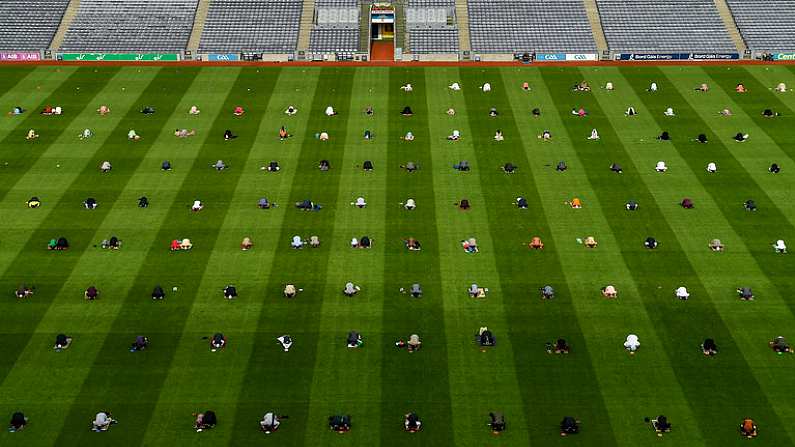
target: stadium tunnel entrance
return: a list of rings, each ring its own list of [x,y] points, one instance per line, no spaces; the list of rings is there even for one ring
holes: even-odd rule
[[[393,61],[395,56],[395,9],[390,3],[375,3],[371,6],[369,15],[370,47],[370,60],[379,61]]]

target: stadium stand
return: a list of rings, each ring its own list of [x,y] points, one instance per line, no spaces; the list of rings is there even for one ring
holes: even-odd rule
[[[473,51],[485,53],[560,52],[577,53],[581,52],[596,53],[596,48],[588,18],[581,0],[557,0],[553,2],[545,0],[468,0],[470,36]]]
[[[406,30],[408,34],[409,48],[412,53],[457,53],[459,49],[459,37],[455,17],[455,10],[456,6],[454,0],[409,0],[405,10],[406,16]]]
[[[180,51],[185,49],[192,30],[198,0],[81,0],[76,16],[66,34],[61,50],[70,51]]]
[[[348,53],[357,51],[359,47],[360,17],[360,8],[357,0],[318,0],[315,4],[315,13],[316,19],[310,35],[309,52],[337,52]]]
[[[745,42],[751,50],[774,52],[790,52],[795,51],[795,0],[726,0],[736,23]]]
[[[34,2],[27,0],[0,0],[0,49],[24,51],[47,49],[58,28],[70,0],[41,0]]]
[[[737,52],[736,47],[729,36],[713,0],[597,0],[602,26],[610,50],[621,52]]]
[[[199,52],[241,52],[290,53],[296,50],[302,6],[302,0],[212,0],[209,9],[199,47]]]

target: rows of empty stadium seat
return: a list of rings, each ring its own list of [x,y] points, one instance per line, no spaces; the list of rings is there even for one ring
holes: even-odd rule
[[[468,4],[471,44],[473,51],[485,53],[542,52],[595,52],[596,47],[586,12],[582,0],[555,0],[554,2],[546,0],[468,0]]]
[[[359,42],[359,28],[331,28],[315,27],[311,32],[309,50],[312,52],[354,52],[358,50]]]
[[[409,46],[412,53],[457,53],[459,49],[459,38],[457,28],[451,27],[443,28],[418,28],[409,30]]]
[[[597,0],[602,25],[609,48],[614,51],[631,52],[736,52],[736,48],[732,42],[727,32],[713,0]]]
[[[0,0],[0,50],[39,50],[48,48],[58,28],[70,0]]]
[[[198,0],[81,0],[77,13],[67,32],[61,50],[68,51],[179,51],[185,49],[192,30]]]
[[[727,0],[739,30],[749,49],[773,52],[777,51],[790,52],[795,51],[795,0]]]
[[[233,52],[244,51],[274,53],[289,53],[296,50],[303,0],[211,0],[207,18],[200,43],[200,52]]]

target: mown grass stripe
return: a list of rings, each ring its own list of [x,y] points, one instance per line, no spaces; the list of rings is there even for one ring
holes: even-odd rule
[[[602,85],[609,80],[613,81],[621,95],[600,91],[595,94],[604,109],[612,111],[608,116],[616,128],[622,126],[620,137],[637,166],[646,166],[646,174],[641,176],[659,204],[668,223],[676,234],[686,255],[710,294],[707,298],[711,300],[736,341],[740,352],[723,354],[744,356],[755,376],[780,418],[786,420],[789,415],[781,412],[782,408],[791,407],[791,399],[779,399],[778,390],[790,380],[789,374],[774,381],[768,378],[775,369],[785,369],[789,362],[770,362],[770,350],[758,340],[766,340],[773,333],[781,333],[792,325],[792,315],[775,289],[756,263],[743,241],[719,211],[719,206],[701,185],[697,176],[726,175],[721,169],[715,174],[690,170],[673,145],[661,143],[649,138],[649,134],[658,134],[662,130],[654,120],[652,111],[645,108],[630,86],[622,78],[617,68],[608,70],[587,70],[589,80],[594,85]],[[760,299],[752,303],[739,302],[733,289],[740,284],[750,285]],[[679,205],[683,190],[695,201],[699,225],[692,225],[693,210],[684,210]],[[661,158],[677,169],[662,176],[650,169]],[[705,242],[718,237],[727,247],[725,253],[713,253],[706,246]],[[620,111],[632,103],[640,114],[634,117],[625,117]],[[687,96],[686,82],[676,82],[683,94]],[[705,104],[705,108],[714,108],[714,104]],[[719,100],[721,106],[727,105],[727,101]],[[718,166],[723,167],[720,159],[716,159]],[[742,278],[738,279],[737,272],[743,272]],[[699,69],[692,69],[696,78]],[[709,99],[700,95],[701,102]],[[648,150],[651,144],[655,146],[653,151]],[[673,181],[677,188],[670,188]]]
[[[0,173],[0,200],[4,198],[13,185],[27,172],[44,152],[61,134],[82,110],[92,102],[96,95],[107,83],[109,79],[119,71],[118,67],[82,67],[73,73],[41,103],[60,105],[64,113],[59,116],[42,116],[35,110],[29,111],[21,122],[0,142],[0,155],[4,160],[4,167]],[[25,138],[29,129],[33,129],[39,134],[39,138],[30,141]]]
[[[427,122],[432,113],[427,106],[427,86],[423,68],[391,68],[386,86],[389,96],[387,115],[389,119],[386,174],[387,178],[387,204],[398,204],[411,197],[417,202],[418,208],[408,214],[400,205],[386,208],[384,289],[389,293],[385,296],[382,322],[384,338],[381,372],[381,446],[405,445],[408,441],[431,445],[454,445],[448,372],[447,336],[443,312],[439,257],[441,242],[438,238],[433,176],[443,167],[433,165],[431,153],[433,147]],[[413,435],[402,431],[403,414],[413,410],[422,418],[425,430]],[[417,353],[409,353],[393,346],[398,339],[406,340],[412,334],[419,334],[423,346]],[[411,299],[393,292],[416,282],[422,285],[424,296],[420,299]],[[416,238],[423,246],[420,252],[408,252],[402,241],[410,237]],[[420,166],[416,172],[409,173],[399,167],[412,160]],[[414,117],[401,117],[399,112],[407,105],[413,109]],[[399,88],[406,83],[413,83],[414,91],[408,96]],[[416,140],[409,142],[400,140],[408,130],[413,132]]]
[[[169,445],[169,440],[184,436],[186,416],[210,405],[224,420],[214,431],[211,437],[200,437],[193,442],[216,445],[228,443],[238,423],[234,420],[237,401],[250,393],[241,386],[256,333],[257,316],[268,303],[263,297],[263,279],[269,275],[274,258],[283,248],[277,239],[285,209],[280,207],[265,211],[256,208],[257,199],[264,195],[279,204],[286,203],[300,150],[300,140],[278,141],[276,129],[283,122],[294,135],[304,135],[309,105],[312,99],[319,69],[307,69],[302,76],[289,76],[287,71],[281,71],[273,88],[252,148],[249,153],[223,221],[216,245],[205,266],[197,296],[193,301],[166,379],[156,400],[157,404],[143,440],[144,445]],[[223,375],[213,375],[208,380],[206,371],[217,364],[218,358],[197,347],[197,340],[218,330],[219,326],[230,329],[224,332],[233,340],[224,356]],[[262,434],[255,430],[257,414],[246,414],[240,423],[247,437],[242,443],[260,442]],[[220,287],[234,283],[239,293],[239,298],[229,303],[220,297]],[[276,174],[262,172],[259,167],[273,159],[280,161],[283,170]],[[286,118],[283,111],[290,103],[303,111],[294,117]],[[248,251],[240,250],[240,241],[247,236],[253,240],[254,248]],[[198,394],[194,391],[201,387],[205,392]],[[259,86],[255,83],[251,87],[256,92]],[[210,110],[221,109],[219,103]]]
[[[274,258],[264,292],[270,305],[263,307],[257,318],[257,329],[242,386],[247,393],[238,400],[235,412],[235,430],[231,443],[236,444],[251,438],[251,423],[271,408],[290,416],[289,425],[294,428],[280,432],[274,442],[300,445],[306,432],[299,428],[314,424],[326,424],[324,420],[309,420],[309,402],[319,335],[319,311],[327,286],[327,271],[336,212],[340,172],[347,142],[347,121],[354,111],[349,109],[354,70],[350,68],[324,67],[320,73],[311,106],[300,113],[310,113],[310,126],[300,138],[303,142],[295,169],[302,169],[293,176],[289,200],[279,205],[284,208],[285,217],[276,241],[278,253]],[[292,250],[289,245],[294,234],[306,239],[315,234],[322,240],[320,248]],[[297,210],[294,203],[308,198],[324,207],[318,212]],[[290,301],[282,296],[283,286],[291,282],[304,290]],[[287,354],[274,338],[284,334],[292,335],[295,344]],[[335,169],[323,173],[316,168],[319,158],[326,158]],[[325,130],[331,136],[327,142],[316,139],[315,134]],[[323,113],[330,104],[339,113],[329,118]],[[355,409],[340,408],[353,413]],[[275,387],[274,381],[283,381]]]
[[[384,233],[386,209],[400,205],[387,202],[386,189],[388,132],[388,95],[383,86],[388,82],[389,68],[370,67],[357,69],[354,75],[350,111],[347,127],[347,144],[341,164],[331,168],[340,170],[334,229],[331,240],[325,241],[336,256],[329,256],[323,302],[319,314],[319,333],[314,370],[325,374],[313,374],[309,413],[309,421],[323,421],[343,404],[356,413],[356,429],[344,437],[330,439],[328,444],[378,445],[381,435],[381,375],[379,369],[372,366],[380,364],[383,344],[390,342],[382,336],[382,306],[389,295],[397,296],[397,290],[384,290],[383,280],[385,267],[384,251],[387,245]],[[325,424],[313,422],[305,427],[305,445],[311,445],[327,437],[328,428]],[[365,345],[360,349],[348,349],[345,342],[348,331],[357,331],[363,335]],[[358,250],[350,247],[351,238],[367,235],[375,242],[370,250]],[[363,287],[361,293],[352,299],[342,296],[341,289],[349,280]],[[366,209],[358,209],[349,203],[361,195],[367,202]],[[360,168],[365,160],[372,160],[375,171],[365,172]],[[363,138],[364,129],[370,130],[374,138],[368,141]],[[371,105],[375,112],[371,117],[362,112]]]
[[[33,332],[55,297],[63,286],[63,278],[69,274],[89,242],[85,236],[93,236],[93,231],[106,213],[106,208],[97,209],[95,214],[88,218],[84,214],[77,220],[77,213],[84,211],[80,205],[82,199],[76,199],[76,191],[81,188],[82,176],[96,176],[96,165],[90,165],[81,170],[81,176],[74,176],[68,184],[65,192],[66,200],[47,205],[52,209],[46,210],[48,219],[40,222],[30,231],[17,232],[18,236],[24,237],[24,244],[22,250],[9,250],[5,257],[14,257],[10,262],[3,262],[9,267],[4,271],[0,284],[7,290],[14,290],[21,284],[25,283],[37,286],[36,303],[29,303],[35,308],[32,312],[28,306],[8,306],[3,313],[3,322],[2,326],[7,338],[15,341],[1,347],[3,360],[0,366],[0,384],[4,381],[27,344]],[[66,235],[71,244],[69,252],[54,253],[46,251],[46,245],[50,238]],[[64,229],[64,222],[72,223],[79,219],[81,224],[68,230]],[[19,202],[16,209],[24,209],[24,202]],[[21,173],[14,175],[18,181],[23,177]],[[31,190],[30,196],[37,194],[38,190]],[[98,84],[103,87],[109,79]],[[104,145],[95,153],[102,153]],[[74,113],[70,121],[79,113]],[[45,150],[50,146],[46,146],[41,149]]]
[[[114,203],[105,205],[112,207],[94,237],[95,244],[115,233],[125,242],[122,250],[117,253],[90,247],[82,254],[78,263],[36,330],[36,334],[3,388],[8,395],[21,394],[27,403],[24,410],[38,420],[47,421],[48,431],[36,435],[43,445],[51,445],[62,428],[63,420],[90,371],[104,339],[123,302],[118,298],[126,295],[153,239],[168,210],[167,206],[176,191],[172,185],[180,185],[189,170],[175,159],[175,170],[169,173],[159,172],[159,162],[147,163],[153,159],[159,160],[177,147],[184,160],[197,154],[213,116],[189,117],[186,112],[193,101],[211,86],[222,87],[213,110],[217,110],[234,78],[201,72],[192,83],[175,112],[164,122],[162,131]],[[129,98],[119,97],[113,101],[115,112],[101,120],[104,126],[113,126],[124,116],[123,111],[138,101],[138,95],[159,69],[138,70],[128,67],[107,88],[121,89],[122,85],[136,93]],[[79,341],[69,351],[68,356],[56,355],[40,347],[50,345],[53,335],[63,330]],[[196,126],[198,135],[192,148],[174,142],[173,129],[187,121]],[[83,289],[93,282],[102,292],[102,305],[85,304],[80,298]],[[70,372],[44,380],[32,373],[43,365]],[[141,194],[149,194],[154,206],[146,210],[140,210],[134,205]],[[151,186],[152,172],[156,172],[159,192],[137,190],[143,183]],[[138,128],[143,134],[155,139],[150,127]],[[98,143],[106,132],[96,127]],[[212,102],[205,97],[200,103],[210,109]],[[99,271],[108,273],[107,277],[96,278]],[[136,86],[127,76],[133,77],[142,86]],[[84,141],[79,148],[84,152],[88,143]],[[24,357],[38,359],[31,362]],[[123,349],[120,355],[128,355]]]
[[[751,372],[743,358],[721,356],[742,378],[724,375],[725,370],[705,362],[697,346],[706,337],[713,337],[725,346],[724,351],[736,351],[737,347],[723,321],[718,317],[712,303],[706,300],[692,300],[685,303],[675,299],[670,291],[685,283],[694,296],[707,296],[707,292],[686,257],[681,254],[681,248],[673,232],[666,223],[653,197],[640,179],[638,170],[630,163],[625,149],[604,117],[604,113],[590,94],[578,97],[576,106],[582,106],[590,111],[590,119],[577,121],[562,107],[559,112],[572,138],[585,138],[594,126],[599,129],[601,138],[593,151],[580,151],[588,175],[597,192],[603,212],[613,216],[609,221],[612,230],[619,241],[625,261],[638,285],[648,313],[661,333],[662,347],[648,346],[644,349],[663,349],[671,353],[685,353],[670,358],[677,378],[691,404],[705,439],[710,444],[729,442],[737,438],[734,430],[727,429],[743,416],[736,414],[738,409],[758,408],[756,417],[775,419],[756,382],[749,379]],[[569,104],[576,101],[565,93],[570,87],[581,80],[576,72],[553,75],[544,71],[544,79],[550,91],[559,104]],[[632,191],[635,199],[644,206],[644,213],[632,214],[622,212],[628,191]],[[741,399],[733,399],[734,393],[714,386],[720,378],[732,390],[739,387],[752,390],[753,402],[747,395]],[[612,162],[621,163],[625,171],[618,179],[607,169],[601,167]],[[645,236],[655,237],[661,244],[657,250],[649,251],[642,246]],[[714,402],[704,398],[706,389],[709,396],[731,403],[731,407],[716,408]],[[721,420],[732,421],[731,425],[719,427],[707,423],[714,420],[717,413]],[[642,89],[647,77],[633,80]],[[703,374],[691,374],[698,368]],[[676,415],[669,414],[675,421]]]
[[[553,404],[542,405],[537,418],[544,421],[544,427],[535,427],[535,437],[541,444],[565,414],[581,419],[588,442],[615,445],[635,445],[648,434],[640,429],[622,429],[638,423],[633,419],[638,410],[619,403],[637,393],[646,395],[649,386],[639,380],[626,379],[638,367],[626,361],[620,347],[626,320],[632,320],[637,331],[651,326],[642,313],[634,313],[631,307],[599,301],[598,289],[607,282],[613,282],[624,291],[625,302],[631,303],[634,286],[626,281],[619,255],[601,247],[598,252],[590,252],[575,242],[576,238],[593,235],[606,246],[613,237],[595,204],[596,199],[575,152],[575,140],[568,137],[555,109],[558,105],[545,89],[540,70],[503,69],[499,87],[491,92],[505,97],[505,101],[513,106],[506,116],[514,128],[506,132],[506,144],[512,144],[518,138],[522,145],[502,160],[519,164],[516,193],[494,196],[494,220],[504,213],[521,213],[523,223],[520,234],[513,236],[508,230],[502,238],[513,239],[510,253],[520,253],[530,266],[521,270],[538,273],[519,290],[512,302],[511,316],[527,312],[524,300],[531,300],[533,308],[530,318],[546,324],[531,332],[537,347],[531,354],[534,360],[525,362],[552,369],[547,380],[536,385],[540,398]],[[573,348],[568,357],[545,354],[542,342],[552,342],[559,337],[565,338]],[[546,303],[539,298],[538,288],[550,283],[556,290],[556,298]],[[530,251],[527,246],[532,236],[540,236],[546,245],[541,252]],[[510,203],[521,194],[529,199],[530,210],[520,211]],[[571,210],[564,202],[576,196],[589,204],[582,210]],[[545,129],[551,130],[553,142],[541,142],[535,137]],[[565,174],[554,171],[554,165],[564,159],[570,168]],[[516,268],[508,257],[502,260],[504,275]],[[565,384],[567,391],[564,398],[557,387],[548,387],[550,382]],[[666,369],[662,367],[649,376],[666,377]],[[532,85],[529,93],[520,89],[524,81]],[[542,110],[540,117],[532,117],[530,111],[535,108]],[[643,403],[652,407],[659,398]],[[674,388],[664,399],[677,395]],[[534,405],[534,399],[529,399],[528,405]],[[569,385],[577,388],[568,392]]]
[[[225,143],[222,138],[223,130],[233,125],[243,129],[245,121],[232,118],[230,111],[244,97],[252,97],[244,91],[247,82],[254,82],[259,78],[252,69],[242,71],[229,92],[219,114],[208,133],[208,140],[202,147],[168,213],[145,257],[144,265],[131,280],[132,284],[103,342],[97,358],[67,418],[66,428],[59,434],[58,445],[82,444],[90,432],[72,429],[99,407],[114,408],[119,419],[128,420],[131,426],[145,427],[151,417],[155,402],[168,370],[199,281],[202,271],[195,269],[195,265],[204,265],[214,245],[218,232],[218,222],[222,220],[228,206],[228,192],[234,188],[242,171],[242,161],[253,143],[253,135],[240,130],[240,139]],[[168,68],[173,84],[160,95],[171,97],[168,106],[161,107],[159,113],[171,114],[190,84],[173,82],[186,76]],[[131,339],[140,334],[148,335],[157,347],[142,355],[131,356],[125,350]],[[180,292],[171,294],[165,303],[153,304],[149,296],[155,283],[166,285],[172,282],[180,285]],[[191,253],[168,253],[168,243],[172,238],[190,237],[196,245]],[[140,444],[145,432],[141,430],[119,430],[111,437],[125,443]],[[249,106],[247,116],[256,132],[263,107],[255,105]],[[188,208],[198,194],[208,205],[201,215],[192,215]],[[219,174],[208,166],[218,157],[223,157],[232,169]],[[140,316],[159,304],[164,308],[156,310],[160,318],[144,319]],[[134,381],[145,383],[145,387],[130,388],[128,384]],[[191,69],[189,74],[195,76],[200,69]],[[159,206],[155,201],[149,206]]]

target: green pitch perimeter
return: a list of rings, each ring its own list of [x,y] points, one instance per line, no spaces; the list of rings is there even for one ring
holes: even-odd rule
[[[752,444],[780,447],[795,445],[795,355],[776,356],[767,343],[776,334],[795,340],[793,255],[776,255],[770,245],[779,238],[795,245],[795,92],[775,93],[779,81],[795,87],[795,70],[785,66],[524,68],[164,67],[23,66],[0,70],[0,292],[0,418],[22,409],[31,421],[22,433],[0,433],[3,446],[379,446],[727,446]],[[107,409],[121,422],[102,435],[88,431],[95,412]],[[258,432],[258,421],[267,409],[289,416],[276,434]],[[218,428],[195,434],[192,413],[211,409],[218,413]],[[667,414],[675,430],[658,440],[643,418]],[[343,436],[328,431],[327,417],[350,413],[354,429]],[[581,419],[581,434],[561,439],[556,426],[565,414]],[[737,427],[745,415],[756,419],[761,433],[754,442],[739,438]],[[494,437],[485,425],[490,410],[505,413],[508,430]],[[473,335],[483,325],[495,332],[497,346],[481,352]],[[403,413],[417,411],[425,429],[416,435],[402,432]],[[415,332],[423,338],[422,350],[411,354],[393,344]],[[546,354],[545,342],[565,337],[573,348],[569,355]],[[290,249],[293,235],[320,237],[320,248]],[[228,348],[212,354],[205,338],[219,331],[228,336]],[[61,331],[75,338],[70,349],[56,354],[51,345]],[[23,282],[37,287],[33,297],[18,302],[11,292]],[[630,332],[640,336],[641,349],[632,357],[621,346]],[[63,235],[72,243],[67,252],[47,251],[47,241]],[[150,349],[136,354],[127,350],[137,334],[150,337]],[[706,358],[698,347],[707,336],[716,339],[720,354]],[[300,212],[292,204],[307,198],[324,205],[320,212]],[[366,234],[375,242],[370,250],[350,249],[350,239]],[[345,348],[346,334],[354,329],[364,336],[362,349]],[[486,299],[471,300],[465,291],[472,282],[489,289]],[[192,252],[169,252],[174,238],[191,238]],[[604,300],[598,289],[609,283],[619,288],[618,300]],[[124,242],[119,252],[97,247],[113,234]],[[421,282],[424,296],[414,300],[398,290]],[[459,241],[477,237],[480,253],[465,254]],[[225,284],[235,284],[240,297],[229,303],[220,293]],[[304,289],[293,301],[281,297],[286,282]],[[737,286],[753,287],[755,302],[737,300]],[[97,302],[85,302],[82,292],[92,284],[102,292]],[[408,252],[401,241],[411,236],[423,243],[421,252]],[[153,303],[149,294],[157,283],[166,288],[166,300]],[[354,299],[340,293],[348,280],[363,288]],[[537,288],[554,285],[557,297],[542,302]],[[296,344],[286,353],[274,338],[291,334]],[[673,291],[683,284],[692,293],[689,302],[675,299]],[[63,107],[62,116],[39,116],[46,104]],[[706,246],[715,237],[727,246],[724,253],[712,253]],[[585,78],[594,90],[575,94],[570,87]],[[599,248],[586,250],[576,239],[596,237]],[[257,209],[260,196],[279,204],[274,210]],[[546,247],[531,252],[526,244],[537,234]],[[642,248],[648,235],[661,242],[657,251]],[[218,173],[208,165],[222,158],[231,168]],[[179,140],[173,131],[195,128],[196,136]],[[411,175],[399,166],[415,160],[421,169]],[[24,202],[35,194],[44,204],[29,210]],[[455,172],[452,165],[469,160],[471,172]],[[21,116],[4,116],[17,104],[29,110]],[[276,174],[260,169],[272,160],[282,165]],[[80,205],[89,196],[100,205],[91,212]],[[527,211],[512,205],[518,195],[528,198]],[[512,176],[500,171],[507,161],[519,166]],[[580,197],[585,207],[574,211],[565,202]],[[405,212],[400,203],[414,197],[417,209]],[[759,211],[745,212],[742,202],[754,199]],[[641,204],[635,213],[623,209],[630,198]],[[464,213],[454,204],[467,198],[473,207]],[[350,205],[360,195],[369,203],[363,210]],[[670,167],[664,175],[653,170],[660,159]],[[239,250],[245,236],[253,239],[253,250]],[[654,139],[664,129],[673,136],[669,143]],[[189,211],[196,198],[206,205],[200,213]],[[459,142],[445,140],[454,128],[463,135]],[[545,128],[553,134],[550,143],[536,138]],[[751,135],[746,143],[732,140],[737,131]],[[97,168],[106,159],[114,166],[106,175]],[[229,142],[221,137],[227,128],[240,136]],[[570,110],[584,107],[588,117],[572,117]],[[90,140],[77,138],[85,127],[95,132]],[[695,209],[680,208],[682,198],[692,198]],[[126,139],[131,128],[143,138],[135,143]],[[143,194],[150,199],[149,209],[136,207]],[[327,173],[316,168],[322,158],[332,165]],[[291,104],[300,112],[290,118],[282,112]],[[778,175],[766,171],[774,161],[783,168]],[[280,125],[294,136],[279,142]],[[138,113],[146,104],[156,109],[154,116]],[[568,172],[554,171],[559,160],[567,161]],[[693,91],[702,82],[710,85],[708,94]],[[366,159],[375,164],[372,173],[360,169]],[[611,162],[623,166],[622,175],[609,171]],[[98,116],[98,106],[109,105],[111,114]],[[399,115],[405,105],[414,109],[411,118]],[[653,80],[660,88],[654,95],[645,90]],[[411,143],[400,139],[408,130],[417,137]],[[240,104],[247,112],[238,118],[231,111]],[[629,105],[639,112],[634,118],[623,115]],[[323,143],[314,137],[323,130],[331,136]],[[186,113],[193,104],[202,110],[197,117]],[[765,107],[782,115],[763,119]],[[716,162],[718,173],[706,173],[708,162]],[[463,85],[458,93],[446,87],[454,81]],[[691,141],[704,132],[708,145]],[[586,140],[595,127],[602,139]],[[41,136],[26,142],[29,128]],[[325,117],[328,104],[340,114]],[[175,169],[159,170],[167,158]],[[734,93],[741,81],[749,93]],[[498,128],[506,140],[492,140]],[[676,117],[662,115],[671,106]]]

